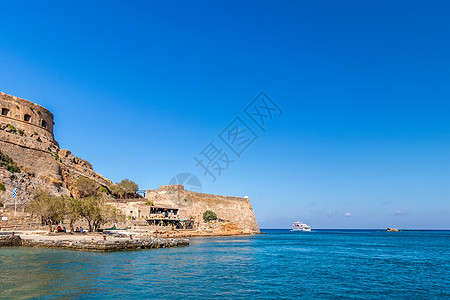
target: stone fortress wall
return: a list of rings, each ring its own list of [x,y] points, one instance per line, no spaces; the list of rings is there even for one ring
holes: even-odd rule
[[[2,93],[0,93],[0,151],[14,160],[21,169],[20,173],[11,173],[4,168],[0,168],[0,182],[5,186],[5,191],[0,191],[0,203],[10,206],[17,204],[24,206],[32,197],[32,190],[37,189],[44,189],[56,195],[69,195],[71,187],[78,177],[82,176],[93,180],[101,186],[111,186],[112,182],[98,174],[94,171],[89,163],[73,155],[68,150],[60,149],[58,144],[53,135],[54,122],[52,113],[43,107],[24,99]],[[194,219],[198,222],[202,222],[205,210],[213,210],[220,219],[234,223],[242,229],[251,232],[259,232],[259,228],[251,205],[248,197],[243,198],[205,194],[185,190],[183,185],[167,185],[155,190],[148,190],[145,196],[157,205],[169,208],[179,208],[179,216],[184,219]],[[145,212],[149,209],[141,200],[135,203],[131,201],[122,208],[127,212],[136,210],[133,216]],[[14,187],[18,188],[16,200],[12,196]]]
[[[53,114],[45,108],[22,98],[0,93],[0,151],[14,160],[22,172],[13,174],[4,169],[0,169],[0,182],[6,187],[5,191],[0,191],[0,201],[6,205],[19,204],[26,204],[31,198],[31,194],[34,189],[44,189],[55,195],[68,195],[70,187],[79,176],[90,178],[102,186],[110,186],[112,182],[93,171],[92,166],[85,161],[74,156],[67,150],[61,149],[53,134],[54,120]],[[18,188],[16,200],[12,196],[14,187]]]
[[[255,232],[259,232],[259,228],[251,205],[248,197],[241,197],[223,196],[200,193],[185,190],[183,185],[167,185],[155,190],[146,190],[146,198],[152,201],[155,206],[161,206],[169,208],[175,208],[179,209],[180,218],[187,219],[195,218],[196,222],[201,222],[203,219],[203,213],[207,210],[214,211],[220,219],[232,222],[244,230]]]
[[[13,96],[4,93],[0,93],[0,103],[1,109],[0,122],[13,125],[17,130],[20,129],[26,132],[35,133],[45,136],[50,139],[54,140],[53,132],[54,120],[54,116],[50,111],[43,107],[27,100]]]

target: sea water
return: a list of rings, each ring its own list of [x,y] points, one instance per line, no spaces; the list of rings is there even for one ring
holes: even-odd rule
[[[260,299],[337,298],[346,297],[359,299],[414,298],[450,298],[450,231],[405,231],[401,232],[326,230],[307,232],[292,232],[285,230],[264,230],[266,234],[238,237],[193,238],[189,247],[144,250],[140,251],[107,253],[87,252],[53,249],[17,247],[13,248],[0,248],[0,298],[137,298],[162,299],[181,298],[185,299],[242,298]]]

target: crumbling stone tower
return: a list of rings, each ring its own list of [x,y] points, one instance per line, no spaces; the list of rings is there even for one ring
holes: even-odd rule
[[[1,109],[0,122],[10,124],[17,130],[19,130],[30,133],[36,133],[41,136],[45,136],[50,140],[54,140],[53,132],[54,120],[54,116],[50,111],[43,107],[27,100],[13,96],[4,93],[0,93],[0,103]]]

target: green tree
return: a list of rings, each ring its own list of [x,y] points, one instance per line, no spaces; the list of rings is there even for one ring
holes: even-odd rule
[[[74,230],[73,225],[81,216],[81,202],[79,198],[68,198],[65,204],[66,206],[66,217],[69,221],[70,230],[73,232]]]
[[[97,194],[97,184],[94,180],[87,178],[83,177],[79,177],[75,182],[73,186],[73,191],[76,196],[80,198],[82,198],[94,196]]]
[[[79,215],[83,218],[88,222],[90,232],[97,231],[102,224],[109,222],[116,222],[122,220],[123,216],[118,209],[110,205],[106,204],[102,197],[95,196],[91,196],[80,199],[78,203]]]
[[[100,207],[100,218],[95,221],[93,225],[95,231],[100,230],[100,226],[106,223],[119,222],[125,220],[125,216],[118,209],[111,205],[106,204],[103,202]]]
[[[49,227],[49,232],[52,232],[52,225],[63,221],[66,213],[66,208],[65,203],[68,197],[62,196],[54,196],[50,195],[44,191],[38,190],[35,194],[32,201],[28,205],[28,210],[34,215],[39,216],[45,221],[46,221]]]
[[[139,189],[138,185],[134,182],[130,180],[125,178],[120,182],[117,185],[121,188],[128,194],[135,194],[138,190]]]
[[[100,206],[99,204],[100,198],[96,196],[89,196],[91,197],[87,197],[80,199],[79,200],[79,213],[81,217],[85,219],[88,223],[89,227],[89,232],[93,232],[93,226],[95,221],[100,218]]]
[[[205,222],[208,222],[213,220],[217,220],[217,216],[216,213],[210,210],[206,210],[203,215],[203,218]]]
[[[134,182],[128,179],[123,179],[123,180],[115,185],[112,185],[110,188],[112,194],[117,198],[123,199],[131,197],[131,198],[135,198],[136,197],[136,193],[139,189],[138,185]]]
[[[111,193],[115,198],[124,199],[126,194],[125,190],[124,190],[120,187],[117,185],[111,185],[110,188]]]

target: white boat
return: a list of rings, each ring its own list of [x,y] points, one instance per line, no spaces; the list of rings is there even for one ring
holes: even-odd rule
[[[291,231],[311,231],[311,227],[308,225],[299,221],[296,222],[295,221],[291,228]]]

